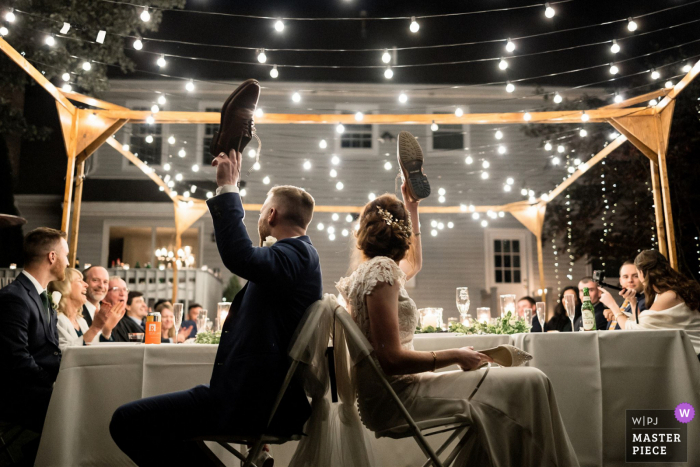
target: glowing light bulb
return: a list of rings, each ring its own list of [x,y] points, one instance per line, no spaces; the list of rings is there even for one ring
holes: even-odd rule
[[[186,83],[185,88],[188,92],[190,92],[194,91],[195,87],[194,82],[191,80]]]
[[[563,100],[562,96],[558,93],[556,93],[553,99],[554,103],[558,104],[562,102]]]
[[[507,150],[506,146],[502,145],[501,144],[498,148],[498,154],[502,155],[506,153],[507,151]]]
[[[327,143],[325,139],[321,139],[319,143],[319,147],[322,149],[326,149],[327,147]]]
[[[294,92],[296,93],[293,93],[292,98],[293,102],[298,103],[301,101],[301,97],[299,93],[298,92]]]
[[[482,167],[485,169],[489,168],[490,167],[490,163],[488,161],[484,160],[482,163]]]
[[[550,18],[550,19],[554,17],[556,13],[554,9],[554,8],[551,7],[549,3],[545,3],[545,13],[546,18]]]
[[[438,200],[440,203],[444,203],[446,200],[445,196],[439,196]]]
[[[49,35],[45,37],[45,44],[49,46],[54,46],[55,44],[55,40],[53,36]]]
[[[508,93],[512,93],[515,91],[515,87],[512,83],[508,82],[506,86],[506,90]]]
[[[323,223],[319,223],[318,225],[317,223],[317,228],[320,232],[321,231],[325,229],[325,227]]]
[[[269,176],[265,176],[262,181],[265,185],[271,184],[270,183],[270,178]]]
[[[446,192],[445,188],[439,188],[438,193],[440,196],[444,196],[446,193]]]
[[[270,75],[274,80],[274,78],[278,78],[279,74],[278,69],[277,71],[277,66],[274,66],[270,71]]]
[[[495,133],[495,137],[497,140],[501,140],[503,137],[503,133],[499,130],[498,129]]]
[[[686,65],[682,67],[682,72],[687,73],[691,71],[692,67],[690,64],[686,64]]]
[[[552,160],[552,164],[556,166],[560,164],[560,158],[558,157],[553,157]]]
[[[467,156],[465,159],[465,164],[470,165],[473,163],[473,158],[471,156]]]
[[[149,124],[154,124],[155,122],[155,117],[154,119],[153,115],[149,115],[146,119],[146,123]]]
[[[505,48],[507,52],[513,52],[515,49],[516,48],[514,43],[509,39],[508,38]]]
[[[165,105],[166,101],[166,97],[164,95],[160,95],[157,100],[158,104],[161,105]]]
[[[310,170],[312,167],[312,165],[310,161],[306,160],[303,165],[304,170]]]
[[[448,222],[447,225],[448,228],[450,229],[454,228],[454,223],[452,222]]]
[[[252,168],[254,169],[252,170],[259,171],[261,167],[261,166],[259,162],[255,162]]]
[[[15,14],[11,11],[8,11],[5,16],[5,20],[10,23],[14,22],[16,18]]]
[[[281,32],[283,31],[285,26],[283,22],[284,21],[278,20],[274,23],[274,28],[277,32]]]
[[[557,148],[557,150],[560,154],[561,153],[565,152],[565,147],[563,145],[559,145]]]
[[[344,184],[340,181],[336,183],[336,189],[340,191],[341,190],[343,190],[344,186]]]
[[[577,158],[573,160],[573,162],[575,166],[577,166],[581,164],[581,160]]]
[[[336,132],[340,134],[344,133],[345,129],[344,125],[339,123],[336,127]]]
[[[617,103],[621,103],[624,99],[622,95],[616,94],[614,98],[614,102]]]
[[[388,161],[384,163],[384,169],[388,171],[392,169],[392,164]]]
[[[374,201],[372,200],[376,199],[376,197],[375,193],[371,193],[371,191],[368,195],[369,202],[370,201]]]
[[[150,21],[151,17],[150,13],[149,13],[147,8],[143,8],[145,9],[141,12],[140,17],[143,22],[147,22]]]
[[[588,133],[586,129],[581,129],[579,133],[579,134],[581,137],[585,137],[589,134]]]
[[[7,36],[9,34],[9,30],[4,26],[3,26],[1,27],[0,28],[0,36]]]
[[[393,72],[391,68],[389,66],[384,72],[384,76],[386,79],[390,79],[393,78]]]
[[[527,196],[528,192],[528,190],[524,188],[522,189],[521,190],[521,195],[523,196]]]
[[[337,177],[337,171],[335,169],[331,169],[329,173],[330,177],[333,178]]]
[[[160,110],[159,106],[156,104],[154,104],[151,108],[151,112],[155,114],[156,112],[157,114]]]
[[[649,106],[653,106],[652,107],[657,105],[658,103],[659,102],[655,99],[653,99],[649,101]]]
[[[460,117],[462,117],[464,113],[462,109],[461,108],[457,108],[455,111],[455,116],[459,118]]]
[[[343,229],[341,233],[343,237],[347,237],[349,235],[349,231],[347,229]]]
[[[258,62],[261,63],[265,63],[267,59],[266,55],[264,52],[264,50],[262,50],[258,53],[257,58]]]
[[[129,144],[123,144],[122,146],[122,150],[127,151],[129,151],[130,147]]]
[[[198,164],[194,164],[191,168],[192,171],[194,172],[198,172],[200,168]]]
[[[186,157],[186,152],[184,148],[181,148],[178,153],[178,155],[181,159],[182,158]]]
[[[136,39],[133,43],[133,48],[136,50],[140,50],[143,48],[143,44],[141,40],[140,39]]]
[[[499,62],[498,66],[500,70],[505,70],[508,68],[508,64],[506,60],[502,58],[501,59]]]
[[[569,166],[567,170],[569,173],[573,174],[575,171],[576,170],[575,167],[571,166]]]
[[[552,144],[549,142],[547,142],[544,147],[545,150],[547,151],[551,151],[552,149]]]
[[[338,165],[340,163],[340,159],[337,155],[333,155],[333,157],[331,159],[331,163],[334,165]]]
[[[183,179],[183,175],[181,173],[177,173],[179,174],[176,174],[175,179],[177,181],[182,181]]]
[[[433,121],[430,128],[433,132],[438,131],[439,127],[434,121]]]
[[[249,149],[248,153],[248,157],[251,158],[255,158],[256,156],[256,150],[254,149]]]
[[[383,53],[381,58],[382,62],[388,64],[391,60],[391,55],[388,51],[388,50]]]
[[[657,70],[652,70],[651,74],[651,78],[654,80],[655,80],[659,79],[661,75],[660,74]]]
[[[354,116],[355,120],[359,122],[363,120],[364,119],[364,115],[363,113],[358,111],[359,112],[356,112]]]
[[[163,170],[168,171],[171,169],[171,165],[168,163],[167,163],[163,165]],[[169,176],[166,175],[166,179],[170,179],[169,178]],[[167,184],[167,180],[166,181]]]
[[[581,118],[582,121],[584,122],[588,122],[590,120],[590,116],[585,112],[583,112]]]
[[[437,230],[433,229],[431,231],[431,236],[436,237],[438,234]]]
[[[84,62],[83,61],[82,68],[85,71],[90,71],[92,67],[90,62],[86,62],[88,61]]]
[[[531,114],[528,112],[527,112],[523,115],[523,119],[526,121],[530,121],[532,118]]]
[[[345,218],[345,221],[349,223],[353,221],[353,216],[351,214],[347,214]]]
[[[637,30],[638,26],[636,22],[631,18],[629,18],[627,27],[629,31],[633,32],[633,31]]]
[[[619,45],[616,40],[613,40],[612,44],[610,49],[613,54],[619,53],[621,49]]]
[[[416,21],[415,17],[412,17],[411,20],[410,26],[409,28],[412,33],[416,33],[419,31],[420,27],[419,23]]]
[[[208,193],[207,191],[206,197],[207,199],[211,199],[214,195],[213,192],[209,191]]]
[[[408,101],[408,97],[405,93],[401,93],[398,98],[399,102],[401,103],[405,103]]]
[[[66,72],[62,74],[62,80],[66,82],[70,81],[70,74]]]
[[[152,135],[148,135],[145,139],[146,143],[153,143],[154,139]]]
[[[618,73],[619,72],[619,68],[615,65],[611,65],[610,70],[609,68],[610,74],[614,75]]]
[[[488,172],[482,172],[481,177],[481,178],[485,180],[489,178],[489,176]]]
[[[507,178],[506,183],[508,185],[513,185],[514,183],[514,179],[512,177],[508,177],[510,178]]]
[[[467,212],[467,206],[464,204],[460,204],[460,211],[463,212]]]
[[[482,220],[480,224],[483,228],[486,228],[488,226],[488,222],[486,220]]]
[[[247,190],[244,188],[243,187],[240,191],[240,195],[241,197],[245,197],[247,194]]]
[[[509,185],[504,185],[503,189],[504,189],[505,192],[510,192],[511,190],[511,186]]]
[[[161,57],[159,57],[157,61],[157,65],[162,68],[166,66],[166,61],[164,55],[161,55]]]

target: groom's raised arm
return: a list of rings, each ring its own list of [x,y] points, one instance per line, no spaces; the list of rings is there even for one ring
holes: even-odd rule
[[[213,218],[217,247],[224,264],[233,273],[243,278],[256,283],[263,283],[267,281],[275,281],[275,283],[291,283],[297,277],[303,265],[309,262],[308,251],[293,244],[297,242],[278,242],[272,247],[254,247],[245,227],[243,220],[245,214],[240,196],[237,192],[226,192],[207,200],[207,204]]]

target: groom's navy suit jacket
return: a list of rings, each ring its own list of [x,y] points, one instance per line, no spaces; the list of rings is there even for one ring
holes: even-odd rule
[[[12,283],[0,290],[0,374],[2,378],[0,385],[0,420],[17,422],[31,428],[39,429],[43,422],[61,361],[57,327],[56,312],[52,310],[50,320],[34,285],[24,274],[20,274]]]
[[[280,240],[271,247],[253,247],[243,222],[244,214],[239,193],[224,193],[207,201],[213,220],[218,250],[225,266],[233,273],[249,281],[235,297],[224,325],[210,383],[211,394],[221,413],[219,421],[227,428],[239,433],[259,434],[265,429],[276,395],[280,388],[290,364],[288,349],[295,330],[307,308],[322,297],[322,277],[318,253],[307,236]],[[310,406],[300,383],[294,380],[286,392],[267,433],[286,434],[300,433],[310,414]]]

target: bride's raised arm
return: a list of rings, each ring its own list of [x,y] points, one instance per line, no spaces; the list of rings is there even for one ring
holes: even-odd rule
[[[418,210],[419,201],[414,201],[407,192],[406,182],[403,182],[401,189],[405,206],[409,213],[412,226],[411,246],[407,252],[405,258],[400,261],[399,265],[401,269],[406,275],[406,280],[410,280],[413,277],[418,274],[422,267],[422,248],[420,232],[420,226]]]

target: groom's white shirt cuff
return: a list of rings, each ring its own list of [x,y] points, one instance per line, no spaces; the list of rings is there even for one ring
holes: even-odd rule
[[[216,196],[226,193],[239,193],[239,189],[237,185],[233,184],[227,184],[229,185],[224,185],[216,189]]]

